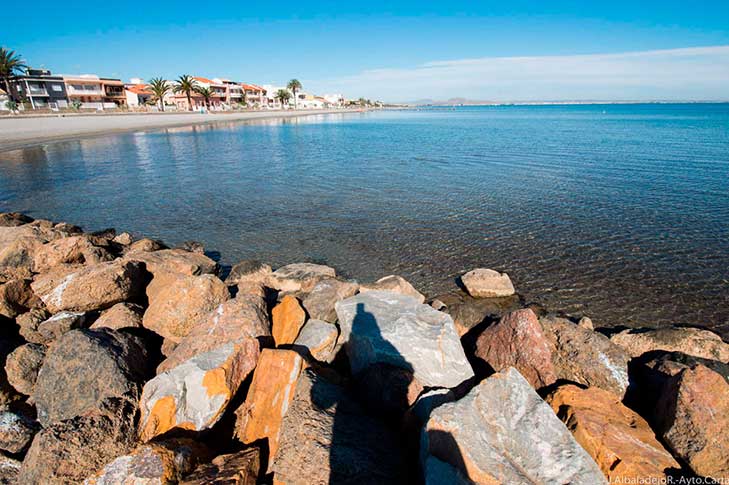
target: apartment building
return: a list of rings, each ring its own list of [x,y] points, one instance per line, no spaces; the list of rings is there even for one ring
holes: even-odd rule
[[[80,75],[62,75],[66,87],[66,91],[69,103],[79,102],[82,109],[96,109],[98,110],[118,108],[126,104],[126,98],[121,80],[112,78],[102,78],[93,74],[84,74]]]
[[[246,101],[249,106],[259,107],[263,106],[267,104],[266,99],[267,90],[263,87],[252,84],[248,84],[244,83],[242,87],[246,97]]]
[[[123,82],[119,79],[109,78],[101,78],[102,86],[104,91],[103,100],[104,103],[114,103],[118,107],[126,106],[126,96]]]
[[[62,76],[52,75],[51,71],[43,69],[35,69],[29,68],[25,75],[16,76],[10,82],[11,96],[16,99],[25,101],[29,104],[31,109],[56,109],[68,107],[67,92],[64,80]]]
[[[148,84],[140,83],[128,84],[124,86],[127,107],[137,107],[147,105],[153,97],[153,93]]]

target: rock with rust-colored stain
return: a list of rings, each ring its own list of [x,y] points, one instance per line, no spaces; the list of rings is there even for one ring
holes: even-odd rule
[[[196,252],[187,251],[183,249],[164,249],[156,251],[131,251],[124,257],[129,260],[141,262],[145,264],[146,270],[154,275],[155,277],[162,273],[168,272],[190,276],[196,276],[206,274],[217,274],[220,266],[214,261],[203,254]]]
[[[42,306],[41,300],[36,296],[31,288],[31,280],[25,279],[16,279],[0,285],[0,316],[4,316],[11,319],[34,308]]]
[[[259,353],[258,341],[251,339],[243,339],[238,342],[230,342],[210,351],[198,355],[169,370],[158,375],[145,384],[140,402],[141,415],[139,428],[140,440],[147,441],[170,430],[177,428],[199,431],[212,427],[222,415],[231,399],[245,379],[256,365]]]
[[[653,431],[645,420],[636,413],[622,404],[620,398],[610,392],[594,387],[583,389],[573,385],[566,385],[559,388],[546,398],[554,411],[572,433],[579,444],[589,453],[599,466],[606,478],[612,483],[636,483],[641,479],[654,480],[656,484],[666,479],[666,471],[680,469],[679,465],[666,449],[659,443]]]
[[[272,268],[267,264],[254,260],[245,260],[234,265],[226,279],[225,283],[230,286],[252,283],[264,284],[272,273]]]
[[[681,371],[669,379],[665,385],[657,407],[656,413],[663,440],[673,451],[675,455],[687,463],[690,468],[699,476],[714,477],[724,477],[729,476],[729,412],[729,383],[719,374],[702,365],[695,365]]]
[[[8,382],[19,392],[26,395],[32,395],[39,371],[45,357],[46,349],[43,345],[32,343],[28,343],[18,347],[11,353],[7,357],[5,366]]]
[[[360,292],[363,293],[370,291],[389,291],[413,297],[420,303],[425,302],[425,296],[417,290],[414,286],[401,276],[397,275],[390,275],[382,278],[373,283],[361,285]]]
[[[207,318],[211,311],[230,298],[230,294],[227,287],[220,279],[213,275],[189,276],[176,273],[163,273],[156,276],[148,286],[147,293],[149,300],[149,306],[143,317],[143,326],[166,338],[178,343],[189,334],[193,327]]]
[[[277,346],[294,343],[306,319],[306,313],[302,308],[297,298],[287,294],[281,301],[272,311],[272,335]]]
[[[277,449],[281,424],[294,394],[294,390],[303,367],[303,360],[299,354],[291,350],[264,349],[261,353],[245,402],[236,412],[236,437],[245,444],[250,444],[261,439],[267,439],[269,450],[269,465]]]
[[[91,265],[112,260],[113,256],[104,248],[94,244],[94,238],[86,234],[82,235],[61,238],[48,242],[37,249],[34,256],[33,272],[41,273],[49,270],[61,264],[78,264]]]
[[[63,236],[62,232],[55,230],[51,227],[43,227],[33,223],[16,226],[0,226],[0,283],[14,279],[32,278],[35,253],[44,243]]]
[[[208,464],[201,465],[192,473],[179,483],[181,485],[255,485],[259,483],[260,463],[260,451],[256,446],[235,453],[217,456]]]
[[[142,326],[144,308],[138,304],[130,303],[119,303],[102,312],[98,319],[96,319],[90,328],[94,329],[99,328],[109,328],[113,329],[130,328],[137,328]]]
[[[708,330],[695,328],[669,327],[657,329],[628,329],[611,336],[611,341],[625,349],[631,357],[638,357],[648,352],[654,351],[679,352],[687,355],[729,363],[729,345],[722,340],[720,336]]]

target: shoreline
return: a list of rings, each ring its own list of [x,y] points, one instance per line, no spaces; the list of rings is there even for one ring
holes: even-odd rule
[[[285,119],[330,114],[344,114],[361,113],[368,110],[332,109],[328,110],[302,110],[211,113],[205,114],[191,112],[179,113],[75,114],[68,116],[0,117],[0,152],[32,147],[48,143],[140,131],[145,131],[186,126],[210,124],[221,122],[240,122],[275,119]]]

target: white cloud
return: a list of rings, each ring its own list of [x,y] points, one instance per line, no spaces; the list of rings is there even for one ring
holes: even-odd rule
[[[349,96],[361,96],[389,101],[407,101],[425,98],[440,99],[463,97],[471,99],[501,101],[532,100],[688,100],[729,99],[729,46],[706,47],[590,55],[518,57],[494,57],[430,62],[411,68],[383,69],[370,70],[348,77],[307,82],[314,90],[342,92]]]

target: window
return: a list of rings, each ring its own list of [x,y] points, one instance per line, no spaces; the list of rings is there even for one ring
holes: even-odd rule
[[[52,84],[51,87],[52,90],[56,92],[62,92],[62,86],[59,84]]]

